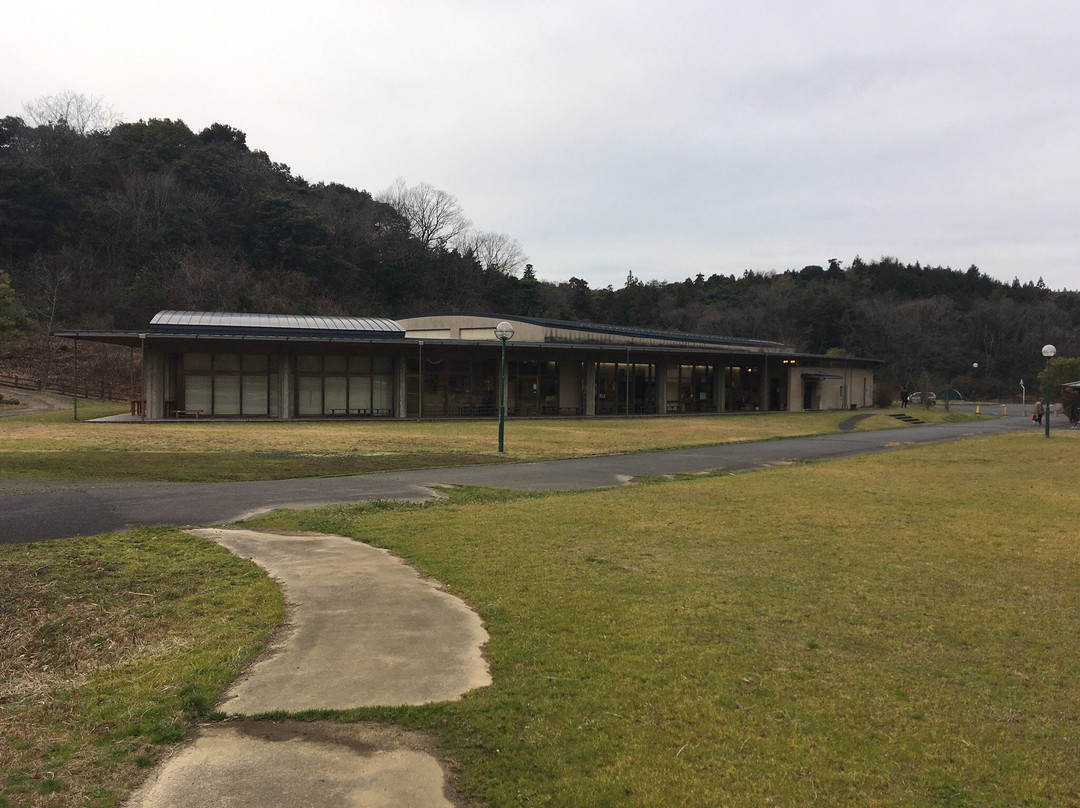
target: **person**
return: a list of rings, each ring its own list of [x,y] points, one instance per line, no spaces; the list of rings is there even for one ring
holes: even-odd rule
[[[1042,424],[1042,420],[1044,413],[1044,404],[1042,399],[1038,399],[1035,408],[1033,417],[1036,423]]]
[[[901,408],[907,408],[909,399],[909,395],[907,389],[903,388],[900,394]]]

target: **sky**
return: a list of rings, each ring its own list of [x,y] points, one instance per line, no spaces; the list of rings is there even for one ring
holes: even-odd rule
[[[979,270],[1002,281],[1043,282],[1052,289],[1080,287],[1080,3],[1039,0],[959,2],[644,0],[305,0],[191,0],[181,3],[41,0],[7,4],[0,32],[0,116],[25,114],[23,104],[68,90],[100,98],[125,120],[179,118],[196,132],[217,121],[246,132],[247,143],[311,182],[337,182],[378,194],[400,177],[411,185],[424,182],[455,195],[478,230],[504,233],[520,242],[540,279],[556,282],[582,277],[594,288],[624,285],[630,272],[641,281],[677,281],[698,275],[777,271],[892,256],[905,263]]]

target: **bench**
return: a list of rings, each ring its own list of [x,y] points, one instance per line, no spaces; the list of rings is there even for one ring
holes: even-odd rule
[[[390,409],[347,408],[346,408],[328,408],[327,412],[331,415],[342,415],[346,416],[350,415],[365,416],[388,416],[392,413]]]
[[[181,418],[190,418],[199,419],[203,412],[203,410],[178,410],[174,411],[173,416],[178,419]]]

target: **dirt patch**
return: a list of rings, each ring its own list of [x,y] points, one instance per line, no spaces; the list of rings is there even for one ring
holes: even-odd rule
[[[43,412],[59,410],[70,410],[72,406],[71,398],[66,398],[53,394],[36,391],[29,391],[4,386],[0,386],[0,392],[3,396],[5,401],[18,401],[20,405],[10,408],[6,406],[0,412],[0,416],[23,415],[30,413]]]

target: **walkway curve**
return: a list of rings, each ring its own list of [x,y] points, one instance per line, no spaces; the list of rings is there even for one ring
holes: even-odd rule
[[[1028,417],[1011,415],[982,421],[914,426],[878,431],[854,431],[818,436],[704,446],[695,448],[559,460],[378,473],[349,477],[313,478],[259,482],[118,485],[110,482],[52,483],[47,490],[20,491],[22,481],[0,481],[0,544],[91,535],[134,527],[164,524],[179,526],[225,524],[274,508],[303,508],[354,503],[379,499],[418,501],[433,498],[433,485],[468,485],[526,491],[567,491],[619,486],[639,477],[722,470],[736,471],[760,468],[783,462],[833,459],[1010,431],[1039,429]]]
[[[478,616],[462,601],[387,552],[338,535],[266,533],[245,530],[201,529],[190,532],[221,544],[235,554],[253,560],[280,582],[290,608],[286,633],[227,690],[219,709],[232,714],[254,715],[269,712],[417,704],[456,699],[473,689],[491,685],[491,675],[481,650],[489,638]],[[131,808],[303,805],[336,806],[408,806],[444,808],[464,803],[448,790],[447,779],[430,741],[420,734],[378,725],[236,720],[200,726],[192,742],[182,745],[126,803]]]

